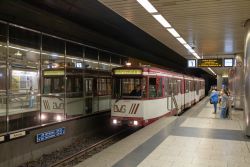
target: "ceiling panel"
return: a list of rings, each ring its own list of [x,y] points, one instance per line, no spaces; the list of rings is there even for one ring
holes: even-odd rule
[[[206,58],[223,55],[233,55],[236,53],[242,53],[244,46],[244,30],[243,25],[244,21],[248,19],[250,15],[250,0],[172,0],[150,0],[159,13],[163,15],[168,21],[187,42],[191,46],[193,46],[198,54]],[[136,0],[98,0],[103,4],[121,16],[158,40],[181,55],[186,58],[193,58],[193,56],[152,17]],[[222,73],[227,69],[215,69],[218,73]]]

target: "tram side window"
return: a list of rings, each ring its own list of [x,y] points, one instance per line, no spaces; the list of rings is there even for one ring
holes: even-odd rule
[[[181,80],[177,80],[177,84],[178,94],[181,93]]]
[[[168,96],[171,96],[173,91],[172,88],[173,88],[172,81],[172,80],[173,79],[169,78],[168,87]]]
[[[157,89],[157,97],[162,97],[163,92],[162,89],[162,78],[157,78],[157,85],[156,83]]]
[[[165,78],[165,98],[168,94],[168,78]]]
[[[110,84],[110,79],[104,78],[98,78],[97,80],[98,90],[97,94],[100,95],[106,95],[110,94],[111,88],[109,84]]]
[[[185,92],[188,93],[189,91],[189,84],[190,84],[188,80],[185,80]]]
[[[150,98],[155,97],[156,97],[157,93],[156,95],[156,78],[149,78],[149,96]]]

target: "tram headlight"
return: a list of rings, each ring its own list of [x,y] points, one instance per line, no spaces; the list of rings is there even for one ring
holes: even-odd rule
[[[115,119],[114,118],[112,122],[114,123],[112,124],[117,124],[119,122]]]
[[[62,121],[62,116],[58,115],[56,117],[56,121]]]
[[[41,120],[46,120],[47,118],[48,117],[44,114],[41,114]]]
[[[133,125],[137,126],[138,125],[138,121],[136,120],[134,120],[133,123]]]

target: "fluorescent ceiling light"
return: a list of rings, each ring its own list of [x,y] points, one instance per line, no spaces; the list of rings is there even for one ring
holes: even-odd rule
[[[189,49],[189,52],[194,53],[196,52],[192,49]]]
[[[138,3],[140,3],[140,5],[144,7],[149,13],[156,13],[157,11],[151,3],[147,0],[137,0]]]
[[[193,49],[187,44],[184,44],[184,48],[185,47],[189,50]]]
[[[217,74],[210,68],[207,69],[209,70],[215,75]]]
[[[153,16],[162,26],[166,28],[171,27],[171,26],[167,21],[162,15],[156,14],[158,15],[153,15]]]
[[[191,53],[198,59],[200,59],[200,58],[197,53],[193,52],[195,53]]]
[[[175,38],[180,37],[180,36],[174,28],[167,28],[167,29]]]
[[[186,44],[186,42],[183,38],[179,37],[176,39],[182,44]]]

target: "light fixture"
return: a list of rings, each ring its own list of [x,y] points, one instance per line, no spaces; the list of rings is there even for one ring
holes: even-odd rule
[[[56,117],[57,122],[58,121],[62,121],[62,116],[58,115]]]
[[[126,62],[126,66],[131,66],[131,62]]]
[[[147,0],[138,0],[136,1],[142,5],[140,6],[142,6],[150,13],[156,13],[157,11],[151,3]]]
[[[192,53],[197,59],[201,59],[200,58],[196,52]]]
[[[136,127],[138,125],[138,121],[136,120],[134,120],[133,123]]]
[[[153,5],[147,0],[137,0],[137,2],[147,10],[163,27],[167,28],[167,29],[180,43],[184,45],[184,47],[186,47],[189,51],[190,52],[198,59],[200,59],[200,58],[197,53],[193,50],[179,34],[175,29],[171,27],[170,23],[168,23],[168,21],[160,14],[159,13]],[[154,14],[157,13],[159,14]]]
[[[167,29],[175,38],[180,37],[180,36],[174,28],[167,28]]]
[[[208,70],[209,70],[215,75],[217,74],[209,67]]]
[[[153,15],[153,16],[162,26],[166,28],[171,27],[171,26],[163,16],[159,14],[155,14],[157,15]]]
[[[183,46],[189,50],[193,49],[187,44],[183,44],[185,45]]]
[[[114,118],[112,122],[114,123],[112,124],[117,124],[117,120],[115,119]]]
[[[18,50],[14,55],[18,56],[22,56],[22,53]]]
[[[181,37],[177,37],[179,38],[175,38],[182,44],[186,44],[186,41]]]

